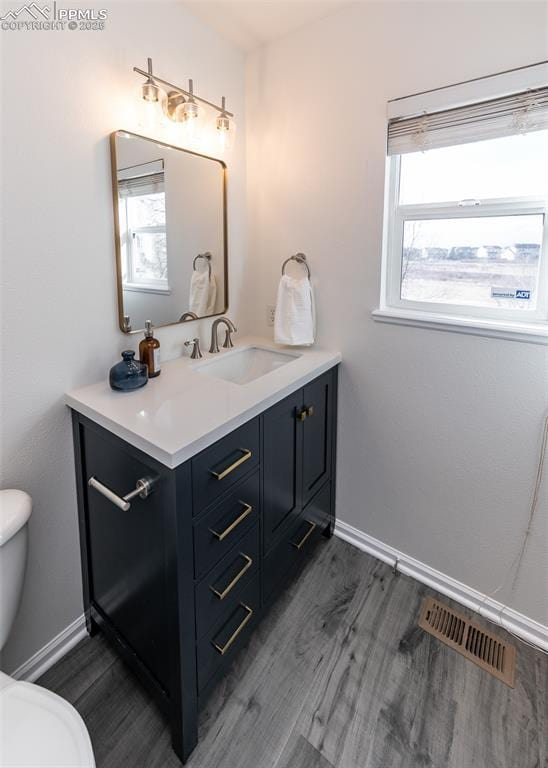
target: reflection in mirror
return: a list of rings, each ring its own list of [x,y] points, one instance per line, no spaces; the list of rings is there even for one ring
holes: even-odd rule
[[[144,329],[146,320],[151,320],[156,327],[223,313],[227,310],[225,170],[222,162],[128,133],[118,132],[112,135],[113,184],[116,225],[116,241],[120,324],[123,331],[134,332]]]

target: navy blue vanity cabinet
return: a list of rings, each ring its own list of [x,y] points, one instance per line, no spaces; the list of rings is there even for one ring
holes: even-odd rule
[[[336,443],[337,367],[314,379],[175,469],[170,469],[74,410],[73,414],[80,538],[86,624],[91,635],[100,629],[160,705],[171,723],[173,749],[184,763],[197,742],[197,713],[275,600],[300,571],[322,537],[331,535],[334,526]]]
[[[332,460],[333,440],[333,431],[332,424],[334,407],[335,387],[333,372],[328,372],[304,387],[303,394],[303,407],[305,419],[303,423],[303,461],[302,498],[303,508],[307,504],[330,478]]]
[[[303,435],[304,421],[302,421],[303,393],[302,388],[271,408],[263,415],[263,475],[264,479],[263,498],[263,538],[265,551],[269,550],[275,541],[288,530],[300,514],[302,506],[303,448]]]
[[[322,533],[331,534],[334,526],[337,380],[337,369],[332,369],[267,411],[263,417],[264,441],[263,463],[264,467],[263,518],[264,535],[263,594],[265,601],[271,601],[279,593],[313,548],[315,542]]]

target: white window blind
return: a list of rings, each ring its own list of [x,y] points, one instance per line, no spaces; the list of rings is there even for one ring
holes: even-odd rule
[[[118,190],[120,197],[124,197],[151,194],[164,192],[164,172],[152,174],[135,177],[118,181]]]
[[[388,131],[388,155],[398,155],[425,150],[548,129],[548,86],[545,86],[449,109],[420,114],[409,117],[400,117],[389,120]]]
[[[164,162],[162,158],[158,160],[152,161],[118,169],[117,173],[118,181],[118,190],[120,197],[124,197],[159,193],[164,191]]]

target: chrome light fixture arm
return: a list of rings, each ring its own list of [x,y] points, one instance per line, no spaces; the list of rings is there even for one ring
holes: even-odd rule
[[[189,81],[189,90],[183,88],[153,74],[152,67],[152,60],[148,58],[148,70],[143,70],[137,67],[133,67],[133,71],[147,78],[147,84],[161,84],[166,88],[172,91],[180,94],[186,97],[202,103],[219,112],[224,117],[234,118],[234,114],[225,109],[225,100],[223,96],[222,107],[197,95],[193,90],[192,81]]]

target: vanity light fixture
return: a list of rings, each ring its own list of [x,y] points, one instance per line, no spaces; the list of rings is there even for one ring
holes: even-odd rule
[[[216,147],[220,154],[224,154],[232,148],[234,142],[235,126],[232,113],[227,110],[224,95],[220,106],[197,95],[194,91],[193,80],[190,78],[187,90],[153,74],[152,59],[147,58],[147,70],[143,70],[137,67],[132,68],[136,73],[145,77],[146,81],[142,86],[142,99],[157,108],[159,104],[164,115],[172,122],[182,126],[182,139],[191,143],[199,139],[199,135],[203,130],[204,105],[217,113],[214,124],[216,142]]]

